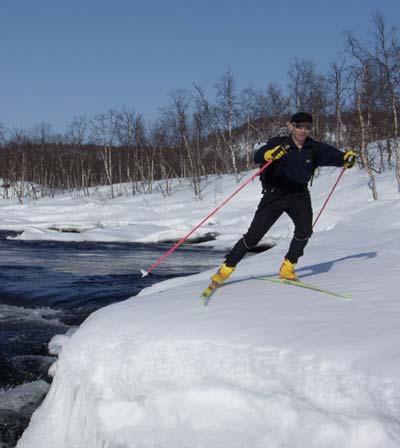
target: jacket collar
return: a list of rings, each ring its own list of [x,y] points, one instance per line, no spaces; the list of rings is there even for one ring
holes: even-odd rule
[[[303,149],[307,147],[311,147],[313,145],[314,141],[312,138],[308,137],[306,137],[306,139],[302,148],[300,149]],[[289,135],[289,141],[290,147],[292,147],[298,149],[298,148],[292,137],[292,135]]]

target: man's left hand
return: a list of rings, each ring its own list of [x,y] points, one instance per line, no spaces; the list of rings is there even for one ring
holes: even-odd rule
[[[353,167],[356,161],[356,154],[354,150],[349,149],[349,150],[346,151],[343,156],[344,163],[344,167],[348,169]]]

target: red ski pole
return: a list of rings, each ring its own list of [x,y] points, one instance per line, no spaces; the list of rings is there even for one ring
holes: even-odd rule
[[[143,277],[146,276],[155,268],[165,259],[171,254],[183,243],[199,228],[211,217],[218,211],[233,197],[248,184],[256,177],[262,173],[272,162],[274,160],[270,160],[263,165],[258,171],[247,180],[228,197],[216,208],[211,212],[200,222],[187,234],[184,236],[176,243],[165,253],[156,260],[146,271],[142,270],[141,271]]]
[[[313,223],[312,227],[314,227],[322,213],[327,204],[331,197],[336,187],[340,180],[346,169],[347,168],[343,167],[332,189],[324,203],[316,218]]]

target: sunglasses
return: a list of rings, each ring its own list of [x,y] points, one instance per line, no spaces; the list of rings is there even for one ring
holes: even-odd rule
[[[309,131],[313,128],[312,127],[311,124],[306,124],[300,123],[302,124],[296,123],[292,123],[295,128],[304,130]]]

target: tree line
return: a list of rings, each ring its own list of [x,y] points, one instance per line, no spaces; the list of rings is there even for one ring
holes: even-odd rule
[[[210,174],[230,173],[239,180],[241,171],[252,168],[253,145],[259,141],[265,141],[274,135],[285,132],[285,124],[293,111],[307,111],[314,116],[313,138],[325,140],[339,147],[351,147],[357,151],[359,164],[370,176],[374,200],[379,198],[375,183],[375,174],[389,168],[394,168],[400,185],[399,119],[398,115],[400,94],[400,45],[396,28],[388,24],[379,12],[372,16],[372,39],[364,42],[351,33],[345,33],[345,55],[341,61],[333,61],[325,73],[320,72],[313,61],[295,59],[288,69],[286,87],[272,82],[263,90],[248,87],[239,91],[231,70],[226,71],[216,83],[212,101],[201,85],[194,83],[191,90],[177,90],[154,122],[147,124],[140,113],[131,108],[113,109],[90,118],[77,116],[67,126],[63,134],[54,134],[50,124],[42,123],[29,130],[7,129],[0,124],[0,176],[3,180],[3,197],[18,197],[21,203],[27,195],[36,198],[62,191],[74,191],[80,194],[90,195],[94,187],[108,185],[107,198],[127,193],[150,192],[156,186],[166,195],[171,194],[171,179],[189,179],[194,194],[201,199],[204,183]],[[374,141],[379,143],[372,148],[367,144]]]

